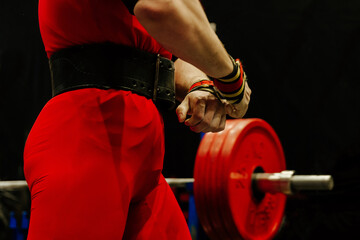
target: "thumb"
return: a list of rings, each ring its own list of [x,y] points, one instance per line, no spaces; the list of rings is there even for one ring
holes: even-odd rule
[[[187,114],[189,110],[189,102],[187,97],[185,97],[185,98],[177,108],[176,111],[176,113],[178,117],[179,122],[184,122],[186,118]]]

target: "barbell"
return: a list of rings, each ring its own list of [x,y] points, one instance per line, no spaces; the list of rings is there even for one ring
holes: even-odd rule
[[[166,178],[170,186],[180,187],[190,183],[194,183],[194,197],[199,219],[207,235],[212,239],[256,239],[261,240],[274,238],[280,228],[283,218],[286,201],[286,196],[302,190],[331,190],[334,185],[331,175],[295,175],[293,170],[286,170],[285,158],[280,141],[272,127],[262,119],[235,119],[227,121],[225,129],[217,133],[206,133],[200,143],[196,157],[194,169],[194,178]],[[27,188],[26,181],[0,181],[0,190],[17,190]]]
[[[259,119],[237,119],[227,121],[225,129],[218,133],[209,133],[205,134],[199,146],[195,162],[194,173],[194,179],[166,179],[170,185],[180,186],[190,182],[194,182],[194,196],[199,219],[207,235],[212,239],[253,239],[262,240],[274,238],[282,223],[287,195],[290,195],[302,190],[331,190],[334,185],[333,178],[329,175],[295,175],[293,170],[286,170],[285,158],[281,143],[273,128],[266,121]]]

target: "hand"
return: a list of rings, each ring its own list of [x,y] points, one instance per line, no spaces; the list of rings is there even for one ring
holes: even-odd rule
[[[250,100],[251,90],[248,85],[247,80],[245,83],[245,90],[243,98],[241,102],[237,104],[231,104],[229,103],[225,100],[224,102],[226,110],[226,112],[230,117],[235,118],[242,118],[246,113],[247,112]]]
[[[189,126],[192,131],[197,132],[215,132],[222,131],[225,127],[226,120],[226,116],[225,105],[221,102],[212,94],[208,92],[199,90],[188,93],[176,110],[178,116],[179,122],[185,122],[185,125]],[[187,115],[191,115],[191,117],[187,119],[186,118]]]

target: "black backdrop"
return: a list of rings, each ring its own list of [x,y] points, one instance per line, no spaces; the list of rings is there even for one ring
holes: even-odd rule
[[[360,226],[360,211],[357,206],[360,187],[360,129],[359,125],[360,111],[359,83],[360,53],[360,2],[356,0],[301,0],[287,1],[283,0],[271,1],[246,0],[238,1],[224,0],[220,1],[202,1],[211,21],[217,23],[217,32],[225,46],[234,57],[241,57],[253,91],[250,108],[246,117],[256,117],[264,119],[272,125],[281,139],[286,155],[288,168],[304,174],[333,174],[335,181],[335,190],[326,193],[318,192],[289,198],[284,226],[277,239],[348,239],[353,234],[358,235],[356,227]],[[46,59],[37,24],[37,0],[13,0],[0,2],[0,176],[0,180],[23,179],[22,166],[22,150],[27,135],[37,115],[50,96],[49,74]],[[166,135],[166,151],[164,174],[168,176],[186,177],[192,175],[192,166],[199,138],[198,134],[192,133],[183,126],[177,124],[175,113],[168,113],[164,115]],[[0,195],[0,203],[6,208]]]

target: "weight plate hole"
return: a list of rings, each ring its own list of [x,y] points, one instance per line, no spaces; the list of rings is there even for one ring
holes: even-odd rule
[[[257,203],[259,203],[264,199],[265,195],[266,194],[258,190],[256,183],[254,178],[252,178],[251,189],[252,187],[252,193],[254,198]],[[259,167],[256,167],[253,173],[264,173],[264,169],[262,167],[258,166]]]

